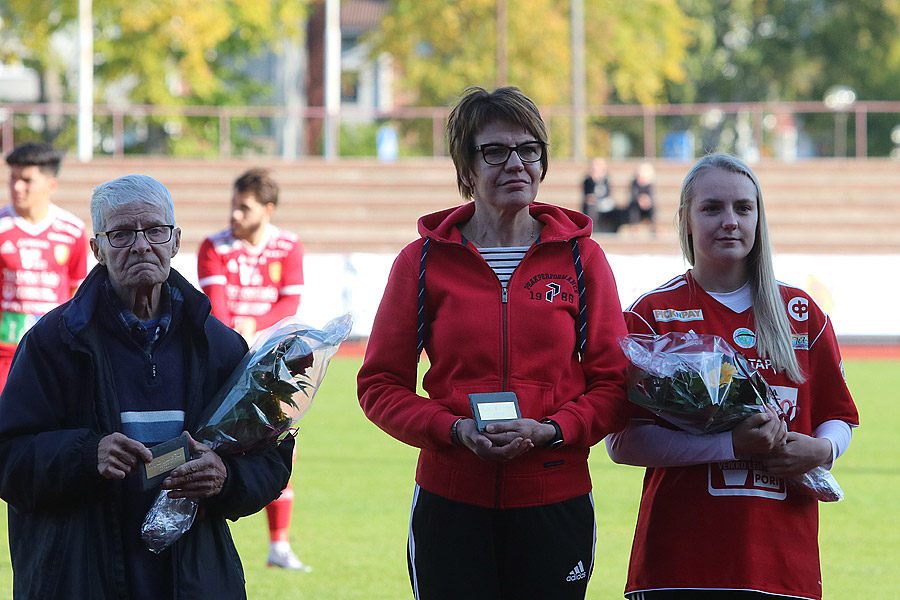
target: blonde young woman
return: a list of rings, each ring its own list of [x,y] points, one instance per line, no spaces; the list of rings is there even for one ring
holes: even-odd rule
[[[626,324],[632,333],[694,332],[719,335],[747,356],[777,393],[785,418],[767,413],[748,418],[732,432],[702,436],[673,431],[652,420],[634,420],[624,431],[607,438],[607,450],[615,462],[647,466],[625,593],[632,599],[822,597],[817,535],[818,502],[786,486],[785,478],[821,466],[829,468],[850,443],[851,429],[858,424],[857,411],[844,380],[839,350],[830,320],[803,290],[775,281],[761,190],[755,175],[744,163],[726,154],[701,158],[684,179],[678,213],[678,228],[683,253],[693,269],[642,296],[625,312]]]

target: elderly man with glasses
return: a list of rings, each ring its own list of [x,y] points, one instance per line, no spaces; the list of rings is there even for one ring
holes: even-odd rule
[[[0,495],[9,505],[9,537],[15,598],[245,598],[242,568],[225,521],[254,513],[276,498],[289,479],[292,437],[270,451],[237,457],[220,457],[212,449],[189,438],[191,458],[166,476],[161,486],[173,498],[194,498],[201,504],[194,526],[170,548],[154,555],[140,539],[141,522],[159,490],[143,488],[138,470],[152,459],[151,447],[195,428],[201,413],[248,349],[242,337],[210,315],[210,302],[169,265],[180,247],[181,231],[175,224],[173,200],[166,187],[148,176],[130,175],[103,184],[95,188],[90,208],[95,236],[89,242],[98,262],[72,300],[47,314],[23,337],[0,401]]]

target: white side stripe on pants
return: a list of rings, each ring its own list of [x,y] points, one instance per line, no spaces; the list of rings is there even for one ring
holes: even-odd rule
[[[419,495],[420,488],[417,483],[414,488],[414,492],[410,514],[410,518],[408,538],[408,549],[410,564],[413,592],[415,600],[419,599],[418,583],[416,569],[415,538],[414,538],[412,522],[414,513]]]

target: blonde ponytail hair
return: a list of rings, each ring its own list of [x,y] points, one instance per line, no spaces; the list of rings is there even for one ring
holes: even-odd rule
[[[776,370],[785,372],[793,382],[802,383],[806,378],[799,365],[792,344],[791,330],[784,302],[774,275],[773,263],[761,188],[757,178],[746,164],[733,156],[722,154],[704,156],[690,170],[683,183],[677,217],[678,234],[683,254],[692,267],[695,259],[692,236],[688,231],[688,216],[691,205],[695,198],[695,185],[700,176],[708,170],[719,169],[747,176],[752,181],[756,191],[758,212],[758,218],[754,245],[747,257],[748,270],[755,324],[757,354],[762,358],[768,358]]]

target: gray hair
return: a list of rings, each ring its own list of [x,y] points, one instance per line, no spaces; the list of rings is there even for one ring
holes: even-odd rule
[[[90,211],[94,233],[105,231],[104,209],[113,209],[125,205],[137,202],[149,203],[163,208],[165,217],[169,224],[175,225],[174,202],[169,190],[161,183],[153,178],[145,175],[131,174],[101,184],[94,189],[90,204]]]

